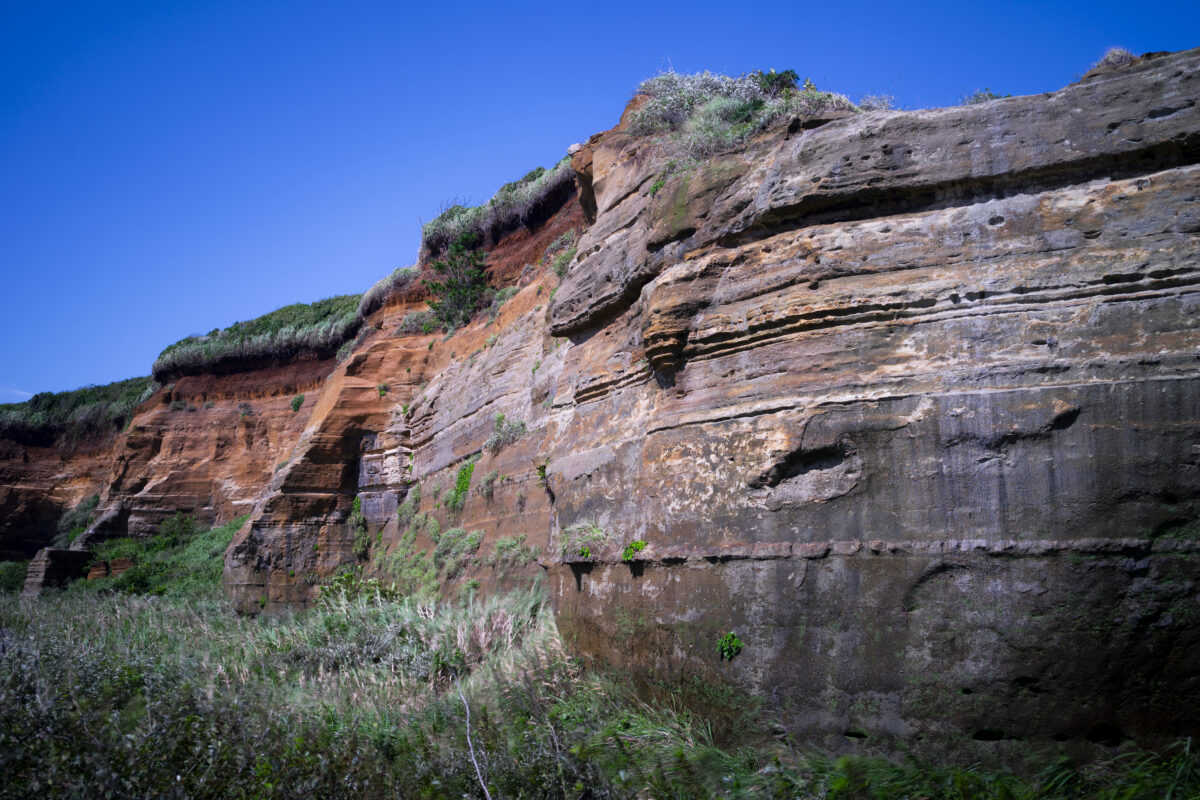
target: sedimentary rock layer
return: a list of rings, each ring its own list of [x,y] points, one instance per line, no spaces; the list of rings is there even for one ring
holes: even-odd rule
[[[878,112],[779,125],[739,150],[680,172],[670,170],[662,143],[630,137],[619,125],[574,154],[587,227],[575,262],[545,312],[538,304],[554,279],[539,271],[496,323],[479,322],[443,341],[401,336],[372,339],[331,387],[307,456],[276,480],[227,558],[227,586],[247,612],[311,599],[312,587],[300,578],[358,562],[368,574],[403,545],[394,510],[420,483],[420,510],[447,528],[482,531],[474,566],[441,587],[448,593],[470,577],[484,589],[509,581],[484,557],[506,536],[523,535],[549,577],[561,630],[579,653],[627,668],[650,688],[698,679],[764,697],[780,724],[805,741],[834,749],[893,748],[899,740],[966,758],[1003,757],[1054,740],[1083,748],[1133,735],[1147,742],[1196,732],[1188,710],[1200,699],[1200,560],[1194,542],[1200,499],[1200,79],[1200,51],[1144,59],[1047,95],[921,112]],[[359,559],[346,520],[357,492],[379,550]],[[484,447],[497,413],[526,424],[525,436],[496,452]],[[465,473],[473,487],[460,511],[445,496]],[[734,632],[746,648],[724,661],[716,642]],[[415,548],[434,550],[437,536],[417,532]],[[374,384],[390,377],[393,390],[381,398]]]

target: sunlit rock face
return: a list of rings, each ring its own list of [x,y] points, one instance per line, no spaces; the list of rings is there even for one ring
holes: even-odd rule
[[[420,508],[447,527],[484,532],[478,555],[441,587],[448,595],[474,579],[483,592],[544,572],[565,638],[575,651],[627,669],[651,688],[694,679],[765,697],[764,711],[803,742],[837,750],[909,747],[970,758],[1006,758],[1055,741],[1082,749],[1134,737],[1146,743],[1194,733],[1200,696],[1200,256],[1200,50],[1095,73],[1056,93],[940,110],[857,114],[771,128],[744,149],[667,176],[659,146],[614,128],[573,154],[580,190],[556,219],[521,239],[530,253],[584,220],[578,258],[562,282],[534,263],[495,322],[479,321],[449,338],[393,335],[405,306],[380,311],[379,328],[327,382],[294,457],[274,478],[226,558],[226,585],[239,608],[249,613],[312,601],[313,580],[353,563],[381,575],[376,554],[356,556],[348,516],[356,494],[381,554],[400,546],[396,509],[420,483]],[[519,535],[540,551],[536,561],[503,569],[485,562],[498,540]],[[495,452],[484,448],[498,414],[526,423],[525,436]],[[463,466],[480,455],[461,511],[444,502]],[[745,647],[727,661],[716,643],[733,632]],[[478,481],[498,474],[488,495]],[[437,544],[421,531],[417,549]]]

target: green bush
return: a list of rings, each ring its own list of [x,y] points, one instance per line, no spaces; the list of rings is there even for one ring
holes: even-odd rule
[[[138,377],[100,386],[90,386],[75,390],[55,393],[45,392],[36,394],[22,403],[0,404],[0,437],[29,445],[49,445],[59,438],[71,444],[87,437],[111,434],[123,429],[131,419],[137,407],[150,398],[159,387],[150,377]]]
[[[221,578],[224,552],[245,520],[246,516],[235,519],[223,526],[207,531],[200,531],[193,517],[178,513],[163,522],[154,537],[141,539],[126,537],[103,541],[93,551],[93,562],[127,558],[134,560],[134,566],[120,575],[91,581],[78,581],[70,585],[68,591],[87,594],[106,591],[195,599],[221,597]]]
[[[13,593],[22,591],[28,570],[29,561],[0,561],[0,593]]]
[[[574,260],[577,253],[577,245],[571,244],[567,249],[557,254],[554,258],[551,265],[553,271],[558,278],[562,279],[566,274],[570,265]]]
[[[414,311],[406,314],[402,319],[396,331],[397,335],[427,335],[435,333],[441,328],[441,324],[437,316],[431,311]]]
[[[186,337],[163,350],[153,365],[153,376],[164,381],[179,375],[238,368],[246,364],[268,359],[290,359],[302,355],[333,356],[347,340],[351,340],[362,322],[357,312],[360,295],[345,295],[325,299],[309,304],[298,303],[283,307],[250,321],[236,323],[224,329],[216,329],[204,335]]]
[[[488,311],[489,322],[494,322],[504,304],[519,291],[518,287],[510,286],[498,290],[493,296]]]
[[[723,660],[731,660],[735,657],[743,650],[744,646],[743,642],[733,632],[729,632],[720,638],[717,645],[718,653]]]
[[[563,531],[562,552],[564,557],[577,554],[582,558],[592,558],[592,549],[609,544],[610,538],[606,530],[595,521],[581,521],[570,526]]]
[[[452,330],[468,323],[480,304],[488,289],[484,267],[487,255],[476,247],[479,239],[475,234],[467,232],[455,239],[448,249],[445,259],[434,261],[430,268],[436,279],[427,279],[423,281],[435,299],[428,301],[432,312],[445,329]]]
[[[644,550],[648,543],[643,540],[635,540],[625,547],[622,554],[622,559],[627,562],[635,560],[640,552]]]
[[[85,531],[91,520],[92,515],[100,500],[98,493],[82,499],[75,507],[65,512],[60,518],[56,526],[56,535],[52,542],[52,547],[66,547]]]
[[[305,394],[298,394],[292,398],[291,405],[292,412],[298,412],[302,406],[305,399]]]
[[[789,69],[779,73],[772,69],[768,72],[758,70],[753,72],[749,75],[756,81],[763,94],[769,97],[774,97],[796,89],[799,76],[794,70]]]
[[[525,534],[512,537],[498,537],[493,546],[493,551],[485,561],[488,565],[502,569],[506,569],[526,564],[536,560],[540,553],[539,549],[526,544]]]
[[[485,475],[479,483],[478,488],[479,493],[489,501],[493,500],[495,485],[499,478],[499,474],[498,470],[492,470]]]

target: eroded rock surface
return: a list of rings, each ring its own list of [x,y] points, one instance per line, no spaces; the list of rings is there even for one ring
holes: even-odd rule
[[[540,272],[495,325],[476,324],[445,341],[401,336],[374,340],[360,354],[364,378],[344,383],[335,402],[367,408],[327,415],[319,435],[331,443],[310,460],[328,474],[318,489],[282,478],[227,559],[227,585],[244,611],[304,601],[313,594],[296,576],[349,563],[385,577],[376,560],[352,555],[349,504],[358,491],[384,557],[403,545],[394,509],[420,483],[420,510],[447,528],[483,531],[477,558],[441,587],[447,594],[475,579],[484,591],[513,577],[486,565],[489,549],[518,532],[541,551],[562,631],[577,652],[629,669],[649,687],[696,679],[766,697],[772,714],[800,740],[836,750],[914,748],[967,759],[1006,758],[1051,741],[1084,749],[1131,736],[1148,743],[1196,733],[1190,709],[1200,698],[1200,565],[1195,524],[1200,508],[1200,110],[1200,51],[1145,59],[1050,94],[933,111],[870,113],[768,130],[746,148],[672,174],[658,145],[615,128],[573,153],[587,227],[574,265],[543,314],[535,287],[554,284]],[[526,422],[525,436],[495,453],[484,448],[496,413]],[[462,510],[446,507],[458,473],[478,455]],[[716,642],[731,631],[746,644],[734,660],[722,660]],[[409,366],[382,404],[373,385]],[[416,549],[437,550],[436,538],[418,530]]]
[[[574,341],[562,378],[576,403],[548,450],[552,466],[602,451],[585,472],[556,471],[554,531],[593,518],[617,542],[648,541],[640,562],[558,563],[553,534],[548,553],[561,630],[585,653],[625,666],[651,680],[693,674],[768,697],[789,730],[816,744],[841,750],[926,740],[969,759],[1017,752],[1030,743],[1191,736],[1200,686],[1200,575],[1195,522],[1200,505],[1200,51],[1148,59],[1046,95],[934,111],[860,114],[807,130],[770,131],[749,147],[648,189],[660,169],[653,148],[617,131],[590,144],[598,218],[580,242],[581,259],[555,297],[550,330]],[[721,661],[715,642],[731,630],[747,644],[734,661]]]

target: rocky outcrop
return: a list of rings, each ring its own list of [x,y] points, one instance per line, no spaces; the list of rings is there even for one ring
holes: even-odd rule
[[[72,581],[83,578],[89,560],[87,552],[62,548],[42,548],[30,562],[22,597],[37,598],[45,588],[61,587]]]
[[[893,749],[898,743],[962,758],[1005,758],[1053,741],[1084,749],[1135,736],[1145,743],[1196,733],[1189,710],[1200,698],[1200,562],[1195,521],[1200,515],[1200,203],[1200,51],[1145,58],[1050,94],[926,112],[877,112],[779,125],[740,150],[675,173],[657,144],[614,128],[573,153],[585,230],[577,261],[543,310],[554,277],[538,271],[491,326],[481,321],[446,340],[386,335],[399,307],[326,387],[302,456],[276,478],[227,556],[226,586],[245,612],[311,600],[306,574],[328,575],[347,563],[381,575],[400,548],[439,549],[438,529],[480,530],[479,547],[466,572],[440,576],[444,593],[475,580],[482,591],[538,569],[496,570],[497,545],[520,534],[549,578],[561,632],[579,653],[627,668],[649,688],[695,679],[764,697],[783,726],[807,743],[838,750]],[[407,543],[398,508],[420,484],[419,511],[439,522]],[[355,555],[349,515],[356,493],[369,522],[370,553]],[[525,423],[524,436],[499,449],[485,447],[498,415]],[[716,642],[733,632],[746,647],[726,661]],[[472,491],[449,502],[446,496],[464,474]]]
[[[112,534],[146,534],[177,510],[217,523],[250,513],[226,555],[225,586],[238,610],[253,614],[311,603],[321,582],[348,568],[415,591],[488,592],[541,575],[548,581],[562,635],[578,654],[623,667],[649,692],[688,686],[752,694],[797,740],[832,750],[912,750],[966,760],[1010,759],[1047,744],[1085,751],[1133,737],[1145,745],[1197,733],[1191,709],[1200,701],[1200,438],[1200,50],[1094,71],[1059,92],[948,109],[851,114],[782,122],[735,151],[680,170],[660,143],[614,127],[571,153],[576,185],[517,228],[492,231],[487,262],[493,285],[519,288],[503,307],[448,337],[401,334],[400,319],[423,306],[423,289],[412,281],[371,313],[349,358],[179,379],[140,410],[110,459],[52,464],[46,455],[18,449],[2,463],[0,503],[37,517],[103,488],[98,518],[76,547]],[[582,231],[575,262],[560,284],[543,255],[567,231]],[[79,577],[78,551],[43,550],[31,575]],[[739,653],[717,648],[727,633],[744,643]]]
[[[60,441],[39,445],[0,439],[0,560],[28,560],[40,549],[50,544],[56,533],[56,525],[63,513],[87,497],[100,492],[110,472],[115,438],[109,437],[73,442]]]
[[[218,525],[248,513],[265,485],[291,457],[323,383],[336,364],[331,360],[308,360],[231,375],[204,374],[183,377],[161,390],[138,411],[125,435],[116,444],[95,522],[71,546],[76,549],[87,549],[97,541],[112,536],[152,534],[165,518],[180,512],[194,516],[204,525]],[[293,397],[306,395],[300,406],[293,411]]]
[[[1147,59],[1049,95],[932,111],[858,114],[808,130],[783,129],[648,191],[661,170],[652,146],[617,132],[591,144],[597,220],[580,242],[581,260],[554,298],[551,331],[575,342],[563,379],[576,400],[568,428],[549,446],[556,531],[592,518],[617,542],[649,541],[637,562],[550,563],[561,629],[583,651],[651,677],[695,674],[769,697],[789,729],[822,746],[864,748],[926,738],[967,758],[1014,752],[1031,743],[1190,735],[1195,724],[1179,703],[1197,700],[1200,571],[1193,520],[1200,516],[1200,241],[1199,51]],[[747,647],[733,662],[720,659],[715,642],[734,630]]]
[[[400,319],[425,304],[390,302],[367,321],[372,333],[327,381],[293,459],[274,477],[226,555],[225,585],[236,607],[247,614],[305,604],[316,598],[320,582],[347,567],[361,568],[365,575],[391,579],[409,522],[401,525],[396,511],[416,485],[421,487],[415,511],[439,519],[436,532],[424,527],[415,533],[416,550],[435,552],[439,531],[461,527],[480,533],[473,572],[451,576],[441,588],[449,595],[467,578],[487,592],[508,580],[541,572],[528,549],[484,567],[482,562],[500,540],[523,536],[544,543],[549,525],[549,500],[538,482],[534,461],[541,448],[554,397],[554,380],[567,347],[547,334],[546,306],[558,280],[542,263],[546,247],[565,233],[582,227],[582,212],[571,193],[557,211],[536,226],[512,232],[488,252],[488,272],[497,284],[516,279],[519,291],[492,319],[487,313],[451,337],[400,334]],[[475,490],[464,498],[465,508],[452,513],[445,504],[460,469],[476,456],[476,483],[495,471],[491,495]],[[495,452],[484,449],[498,414],[525,425],[526,435]],[[355,553],[355,531],[348,520],[356,497],[369,527],[370,551]]]

